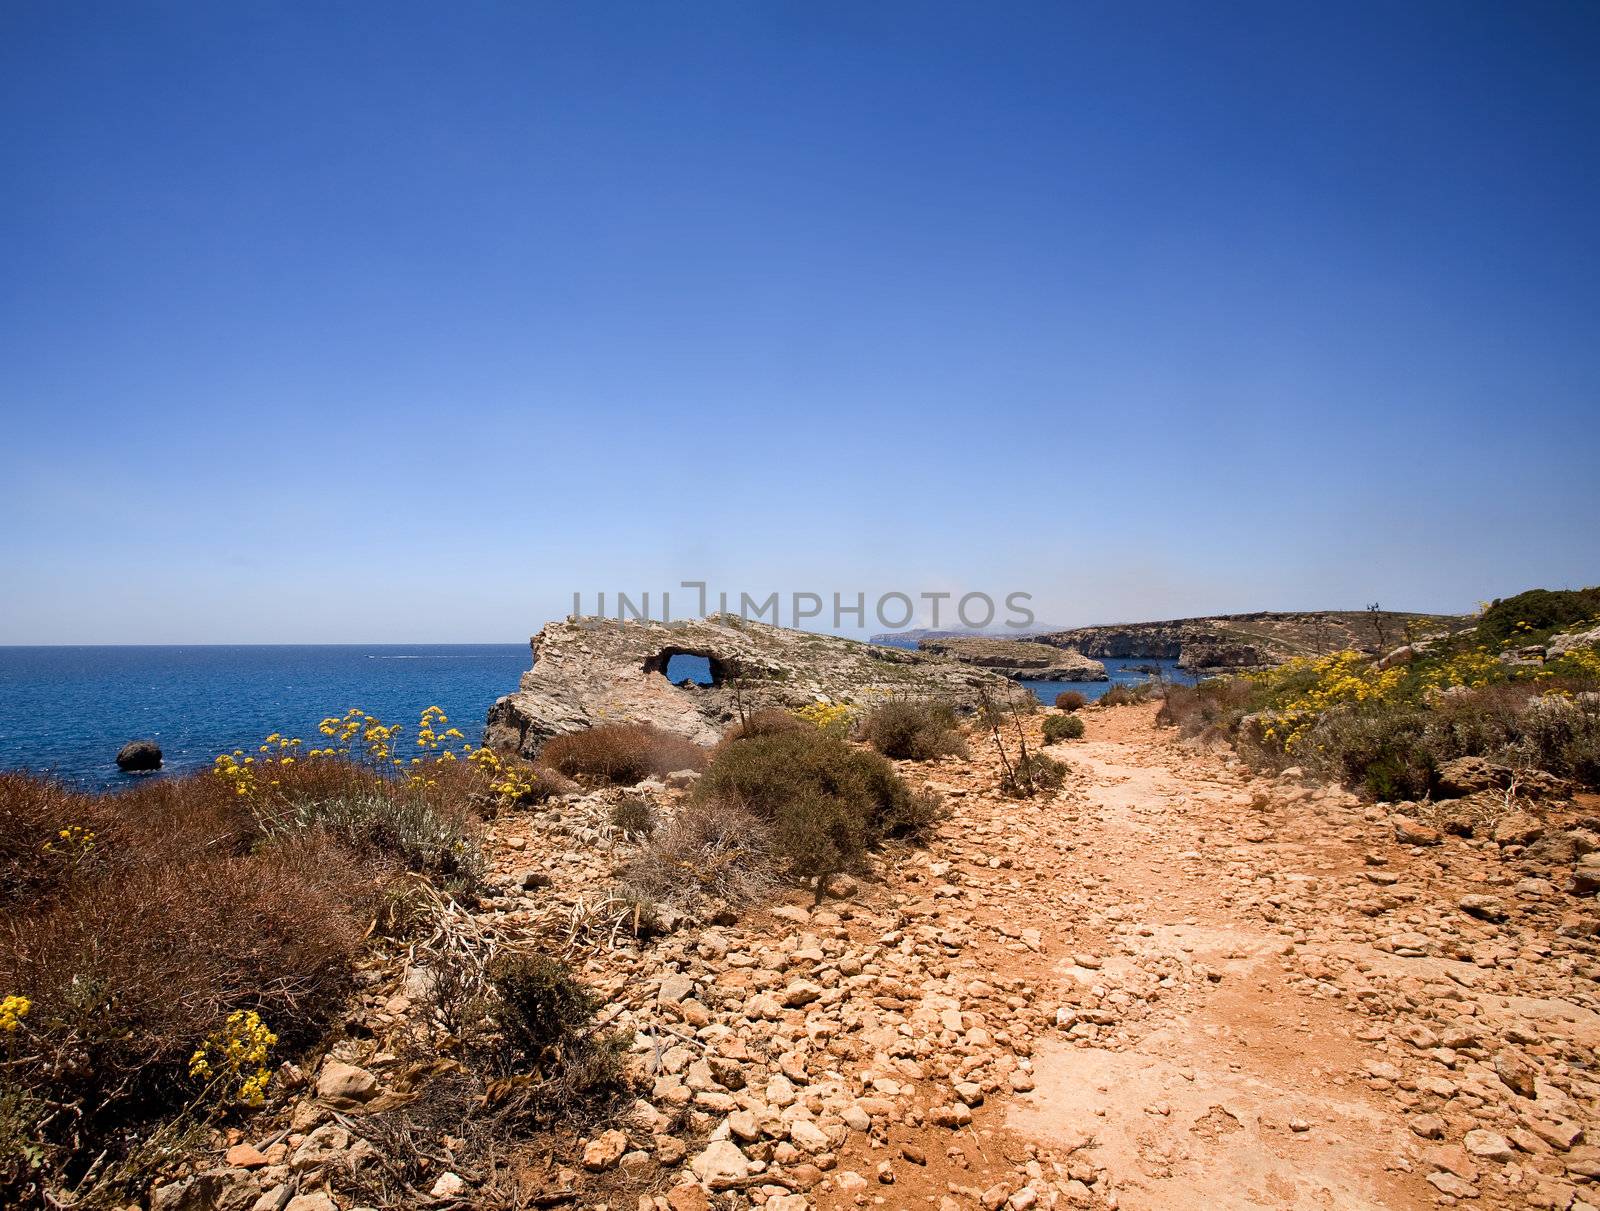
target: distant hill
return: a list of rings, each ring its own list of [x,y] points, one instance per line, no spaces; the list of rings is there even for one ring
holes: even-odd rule
[[[1075,650],[1094,658],[1133,658],[1177,660],[1185,669],[1213,671],[1266,667],[1294,658],[1350,649],[1379,654],[1416,638],[1450,634],[1473,627],[1475,620],[1467,616],[1388,611],[1339,611],[1263,612],[1072,628],[1033,636],[1033,641]]]
[[[872,635],[868,642],[879,645],[915,649],[924,640],[957,639],[990,639],[1033,640],[1046,633],[1060,631],[1066,629],[1055,624],[1034,624],[1025,630],[1013,630],[1002,628],[973,629],[969,628],[941,629],[920,628]]]

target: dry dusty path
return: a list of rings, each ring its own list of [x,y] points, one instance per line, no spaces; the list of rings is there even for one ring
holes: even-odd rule
[[[492,1178],[467,1155],[459,1173],[425,1169],[421,1202],[444,1211],[517,1204],[496,1194],[508,1174],[525,1204],[602,1211],[829,1211],[858,1207],[950,1211],[1083,1207],[1151,1211],[1331,1211],[1448,1206],[1596,1211],[1600,1204],[1597,958],[1600,825],[1597,800],[1499,818],[1490,837],[1447,837],[1334,789],[1254,776],[1229,755],[1193,749],[1155,725],[1155,706],[1084,710],[1087,737],[1051,749],[1072,771],[1058,794],[1022,802],[999,796],[996,757],[978,740],[971,757],[900,766],[907,778],[942,789],[952,812],[926,848],[885,852],[872,875],[819,906],[797,890],[786,904],[737,913],[702,904],[641,943],[626,924],[640,919],[616,891],[641,842],[610,823],[619,795],[648,794],[663,815],[679,810],[694,776],[572,795],[495,819],[487,838],[496,889],[462,926],[565,954],[604,1001],[604,1026],[629,1032],[637,1097],[614,1123],[547,1133]],[[322,1087],[361,1077],[374,1113],[392,1090],[408,1106],[405,1040],[434,1030],[428,970],[397,957],[375,965],[345,1038],[278,1127],[206,1176],[225,1185],[224,1211],[351,1211],[371,1203],[353,1181],[389,1137],[323,1100]],[[446,1132],[426,1159],[444,1165],[461,1144]]]
[[[994,796],[988,760],[948,764],[932,777],[957,808],[923,867],[897,878],[902,913],[948,935],[944,963],[929,966],[930,989],[1001,991],[1008,1003],[1046,1011],[1049,1030],[1003,1021],[989,1032],[1017,1061],[963,1129],[891,1127],[886,1142],[853,1138],[839,1164],[868,1176],[887,1160],[895,1185],[821,1192],[820,1206],[1080,1205],[1131,1208],[1403,1208],[1441,1204],[1583,1207],[1595,1159],[1582,1138],[1595,1110],[1589,1068],[1600,1032],[1588,959],[1556,930],[1569,899],[1551,884],[1506,871],[1495,846],[1399,847],[1387,814],[1340,791],[1257,779],[1230,757],[1193,750],[1153,724],[1153,707],[1086,712],[1088,738],[1051,749],[1075,768],[1066,790],[1051,803],[1021,804]],[[1511,919],[1491,924],[1460,911],[1460,897],[1498,892]],[[904,1142],[928,1163],[908,1164],[894,1152]],[[1526,1096],[1513,1089],[1522,1065],[1530,1069]],[[970,1030],[944,1041],[968,1051]]]

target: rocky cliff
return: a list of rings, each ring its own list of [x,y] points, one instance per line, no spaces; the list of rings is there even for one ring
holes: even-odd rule
[[[1009,678],[1060,681],[1105,681],[1108,676],[1104,665],[1075,651],[1023,640],[984,638],[948,638],[937,637],[920,640],[919,650],[995,671]]]
[[[1453,632],[1470,625],[1470,620],[1460,616],[1415,614],[1386,611],[1323,611],[1319,612],[1270,612],[1076,628],[1038,636],[1036,642],[1098,658],[1174,659],[1183,667],[1194,671],[1217,672],[1272,666],[1298,656],[1320,655],[1349,648],[1378,654],[1412,637]]]
[[[781,628],[717,614],[704,620],[670,624],[585,618],[549,623],[532,640],[534,666],[522,676],[520,688],[490,707],[484,742],[492,748],[533,756],[550,737],[605,722],[647,722],[702,743],[713,743],[744,708],[793,707],[819,701],[866,705],[892,696],[929,695],[972,706],[984,692],[996,699],[1024,699],[1026,692],[995,673],[931,654],[877,646],[842,638]],[[711,669],[712,685],[675,684],[665,675],[670,659],[677,654],[705,657]]]

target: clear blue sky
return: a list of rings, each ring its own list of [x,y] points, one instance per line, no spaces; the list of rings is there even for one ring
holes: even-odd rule
[[[1031,590],[1041,618],[1076,623],[1260,608],[1387,606],[1448,611],[1531,586],[1600,582],[1600,6],[1589,4],[778,4],[48,3],[0,9],[0,491],[0,642],[520,640],[582,592],[660,590],[692,578],[737,591]]]

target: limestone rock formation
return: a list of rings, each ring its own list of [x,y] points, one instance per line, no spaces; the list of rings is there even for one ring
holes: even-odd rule
[[[1358,611],[1262,612],[1247,614],[1202,617],[1153,622],[1083,627],[1038,635],[1035,642],[1078,651],[1089,657],[1177,660],[1182,668],[1197,672],[1218,673],[1274,666],[1294,657],[1323,655],[1348,648],[1377,654],[1389,650],[1404,633],[1422,630],[1431,636],[1452,633],[1471,625],[1471,620],[1460,616]]]
[[[938,637],[919,641],[919,650],[995,671],[1009,678],[1060,681],[1105,681],[1108,676],[1104,665],[1075,651],[1029,641],[980,637],[960,638]]]
[[[672,624],[576,617],[546,625],[532,640],[534,666],[523,675],[519,690],[498,700],[490,710],[483,742],[492,748],[533,756],[550,737],[607,722],[646,722],[702,743],[713,743],[744,710],[773,706],[787,708],[823,701],[866,706],[893,696],[939,696],[970,708],[985,693],[995,700],[1030,701],[1031,696],[998,674],[937,656],[777,627],[724,614]],[[707,658],[711,672],[711,685],[673,684],[665,674],[671,657],[682,654]]]

